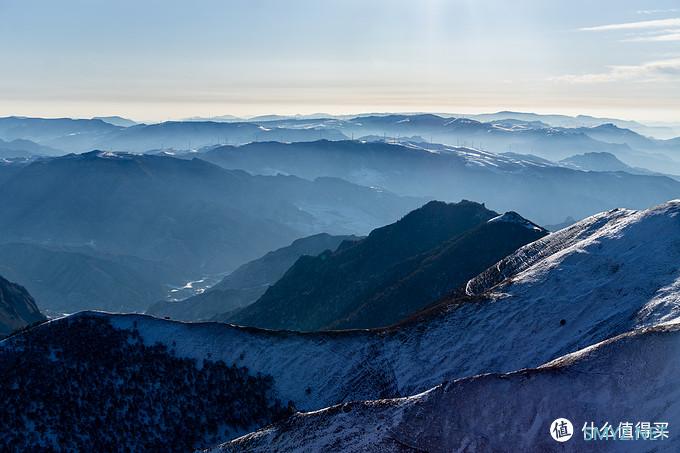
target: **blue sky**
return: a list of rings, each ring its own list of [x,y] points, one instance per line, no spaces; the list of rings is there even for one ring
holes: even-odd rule
[[[680,121],[680,1],[587,1],[379,0],[120,1],[69,1],[0,0],[0,115],[63,116],[123,115],[142,120],[159,120],[199,115],[285,113],[393,111],[477,112],[507,109],[604,115],[643,120]]]

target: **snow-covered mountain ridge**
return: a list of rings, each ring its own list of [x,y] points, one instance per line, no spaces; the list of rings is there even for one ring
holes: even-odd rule
[[[549,298],[572,299],[574,304],[594,299],[600,302],[588,310],[625,310],[634,308],[635,322],[641,326],[676,319],[680,305],[680,268],[678,264],[680,256],[680,200],[674,200],[648,210],[636,211],[619,209],[599,214],[523,247],[468,283],[467,288],[468,296],[487,292],[497,283],[504,282],[492,288],[495,298]],[[638,300],[646,300],[645,305],[637,309]],[[602,302],[612,300],[614,305]]]
[[[680,391],[674,384],[680,375],[680,363],[675,359],[680,352],[680,325],[675,324],[636,330],[560,358],[537,368],[505,374],[487,374],[444,383],[423,393],[405,398],[346,403],[315,412],[299,413],[285,420],[222,445],[212,452],[331,451],[339,447],[346,452],[426,451],[431,452],[476,451],[589,451],[595,447],[599,451],[677,451],[679,442],[676,431],[680,417]],[[607,422],[617,428],[619,423],[633,423],[630,441],[586,441],[581,430],[592,422],[598,428]],[[635,440],[634,426],[637,422],[668,423],[667,439]],[[550,436],[551,422],[557,418],[566,418],[573,423],[573,437],[563,444],[557,444]]]

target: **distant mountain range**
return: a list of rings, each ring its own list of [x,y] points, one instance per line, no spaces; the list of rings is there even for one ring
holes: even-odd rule
[[[25,158],[35,156],[42,156],[57,155],[60,153],[58,150],[38,144],[29,140],[17,138],[10,141],[4,141],[0,138],[0,159],[7,158]]]
[[[26,139],[59,150],[59,155],[71,152],[90,151],[95,148],[91,145],[101,137],[119,132],[125,129],[97,119],[78,119],[64,118],[52,119],[17,117],[5,117],[0,119],[0,138],[5,140]]]
[[[429,114],[413,114],[365,115],[354,117],[329,117],[314,115],[288,117],[272,115],[242,120],[230,117],[207,121],[195,118],[188,121],[172,121],[146,125],[115,117],[85,120],[12,117],[0,118],[0,139],[11,140],[19,138],[31,140],[48,147],[66,152],[83,152],[99,149],[116,151],[143,152],[154,150],[192,150],[222,144],[238,145],[256,141],[304,142],[322,139],[335,140],[365,137],[423,137],[426,141],[476,148],[498,153],[507,152],[534,154],[553,160],[560,160],[575,154],[590,152],[610,152],[629,165],[659,172],[680,174],[680,144],[679,140],[661,140],[642,135],[628,128],[643,127],[639,123],[583,117],[544,116],[509,112],[505,114],[475,116],[482,121],[464,117],[452,117]]]
[[[491,449],[503,440],[522,446],[539,436],[549,442],[549,423],[560,415],[580,422],[583,414],[622,417],[634,407],[644,418],[655,416],[674,424],[678,406],[670,389],[677,376],[675,328],[663,324],[677,319],[678,236],[679,201],[674,201],[644,211],[616,210],[604,212],[525,245],[465,284],[465,294],[444,301],[389,329],[306,333],[270,331],[216,323],[181,323],[144,316],[85,312],[52,321],[16,335],[0,343],[2,370],[12,370],[0,383],[7,421],[18,428],[0,430],[2,444],[17,449],[34,449],[59,442],[61,448],[97,447],[160,448],[183,451],[234,438],[289,415],[295,410],[311,411],[357,400],[381,401],[345,404],[316,413],[298,415],[224,447],[241,451],[283,448],[297,441],[310,450],[336,440],[355,450],[389,448],[395,440],[408,444],[453,447],[471,444],[467,429],[474,423],[489,420],[492,428],[506,423],[511,427],[534,426],[524,437],[488,440],[475,435],[475,447]],[[534,368],[559,358],[544,368],[503,375],[480,375]],[[558,413],[545,412],[545,395]],[[605,345],[589,347],[612,337]],[[590,347],[577,355],[565,355]]]
[[[25,288],[15,283],[11,282],[0,276],[0,338],[10,334],[14,331],[28,326],[34,323],[45,320],[45,318],[40,312],[34,300]]]
[[[336,252],[328,251],[316,257],[305,256],[297,260],[279,281],[268,289],[260,299],[226,319],[237,324],[264,328],[307,331],[343,328],[369,328],[390,325],[408,317],[454,290],[495,262],[522,246],[544,236],[548,232],[515,214],[501,216],[477,203],[464,201],[457,204],[431,202],[407,215],[396,223],[374,230],[364,240],[341,244]]]
[[[274,114],[268,115],[260,115],[252,117],[242,117],[231,115],[222,115],[210,117],[192,117],[181,120],[182,121],[204,121],[227,122],[256,122],[275,121],[295,119],[301,120],[318,119],[343,118],[350,118],[353,116],[337,116],[324,113],[318,113],[314,114],[279,115]]]
[[[0,139],[13,140],[18,138],[32,140],[42,145],[61,150],[60,154],[75,152],[87,152],[97,148],[112,151],[141,152],[160,149],[173,149],[188,150],[221,143],[242,144],[254,141],[273,140],[288,142],[324,139],[339,140],[348,138],[335,129],[308,127],[293,128],[267,127],[248,122],[231,123],[202,121],[168,122],[147,125],[141,124],[120,127],[121,121],[108,122],[101,119],[51,119],[12,117],[0,118]]]
[[[355,241],[360,238],[356,236],[335,236],[323,233],[297,239],[289,245],[268,253],[261,257],[242,265],[215,285],[198,295],[179,301],[161,301],[148,308],[147,313],[155,316],[190,321],[208,320],[247,305],[257,300],[267,289],[271,285],[281,278],[292,265],[303,255],[315,256],[326,250],[334,250],[344,241]]]
[[[643,135],[666,139],[680,136],[680,123],[654,123],[650,125],[635,121],[579,115],[573,116],[554,114],[541,114],[526,112],[501,111],[494,113],[475,114],[455,113],[436,113],[436,115],[445,118],[467,118],[482,122],[507,123],[532,123],[539,126],[547,126],[567,128],[595,127],[605,124],[613,124],[620,128],[629,129]],[[241,121],[260,122],[294,120],[350,120],[355,118],[388,116],[395,115],[395,113],[368,113],[349,115],[335,115],[323,113],[306,115],[265,115],[248,118],[238,117],[231,115],[226,115],[211,117],[199,117],[189,118],[184,121]],[[428,114],[423,112],[404,112],[396,114],[407,116],[415,116]]]
[[[287,128],[273,127],[269,128],[252,123],[194,122],[166,122],[157,124],[135,126],[106,137],[90,145],[99,148],[124,151],[142,152],[158,148],[191,149],[197,149],[203,146],[222,143],[241,144],[257,141],[271,141],[292,142],[311,141],[320,139],[339,140],[347,138],[340,132],[332,129],[318,128]]]
[[[105,117],[93,117],[94,120],[100,120],[115,126],[128,127],[134,126],[141,123],[139,123],[129,119],[118,116],[107,116]]]
[[[0,118],[0,138],[7,140],[33,140],[33,149],[10,153],[29,157],[38,154],[58,154],[64,151],[89,151],[93,148],[150,152],[166,156],[199,157],[229,169],[241,169],[255,174],[275,175],[279,173],[311,179],[321,176],[338,177],[357,184],[382,188],[404,195],[455,201],[465,198],[482,200],[498,211],[517,211],[542,224],[559,224],[568,216],[576,219],[618,206],[641,208],[676,197],[680,192],[675,181],[656,178],[657,174],[680,174],[680,138],[664,140],[650,138],[600,119],[579,118],[570,128],[550,126],[548,120],[558,123],[555,118],[539,116],[509,117],[502,112],[499,116],[489,117],[487,122],[428,114],[406,115],[364,115],[356,117],[268,117],[239,122],[186,121],[121,127],[99,120],[47,119],[15,117]],[[564,171],[564,166],[598,172],[585,175]],[[599,174],[603,171],[623,171],[639,176]],[[585,155],[577,165],[569,161],[574,155]],[[249,143],[240,147],[218,146],[225,141],[233,145]],[[370,140],[348,141],[348,137],[366,137]],[[613,155],[620,163],[609,158],[606,164],[601,157]],[[421,141],[445,141],[449,146]],[[7,172],[0,167],[0,183]],[[639,179],[643,176],[655,176],[655,179]]]
[[[674,140],[662,140],[649,138],[610,123],[603,123],[590,127],[579,126],[574,128],[554,127],[540,121],[525,121],[518,119],[506,118],[485,122],[463,117],[452,118],[429,114],[411,115],[392,115],[368,116],[342,120],[284,120],[262,123],[286,128],[299,127],[323,127],[337,129],[347,136],[357,138],[368,136],[397,138],[407,136],[421,136],[431,142],[476,148],[497,153],[514,152],[525,154],[534,154],[553,160],[560,160],[576,153],[593,152],[611,152],[628,164],[660,172],[680,173],[679,144]]]
[[[622,162],[614,154],[603,152],[597,153],[587,153],[575,155],[559,161],[559,163],[567,167],[585,171],[596,171],[600,172],[617,171],[633,174],[644,174],[649,175],[654,173],[646,169],[632,167]]]
[[[289,176],[266,177],[252,176],[242,171],[229,171],[201,160],[181,160],[170,157],[93,152],[41,160],[0,170],[0,194],[3,208],[0,212],[0,237],[4,243],[18,242],[57,247],[87,247],[98,254],[124,255],[158,263],[186,281],[210,274],[229,272],[241,264],[303,236],[320,232],[343,234],[369,231],[377,226],[393,221],[423,202],[419,199],[399,197],[387,192],[359,186],[332,178],[321,178],[311,181]],[[44,308],[68,311],[83,308],[86,292],[66,294],[53,306],[49,300],[41,301]],[[27,257],[17,253],[13,258],[5,257],[3,264],[19,272]],[[159,298],[155,296],[139,307],[136,296],[117,306],[142,310]],[[93,290],[107,279],[104,275],[117,267],[109,263],[98,279],[92,280]],[[89,308],[114,308],[103,298],[101,304],[94,298]],[[70,297],[74,297],[79,303],[63,304]],[[156,294],[152,284],[148,289],[149,298]],[[73,255],[60,254],[71,264]],[[26,284],[38,278],[36,273]],[[91,267],[83,261],[78,266]],[[115,275],[122,275],[119,267]]]
[[[239,147],[225,146],[207,150],[199,154],[201,158],[227,168],[239,168],[257,174],[293,174],[306,178],[325,176],[339,177],[358,184],[383,188],[404,195],[420,196],[448,201],[467,199],[485,200],[490,207],[502,211],[517,211],[541,224],[553,224],[561,222],[568,216],[579,219],[603,210],[621,206],[639,208],[680,196],[680,183],[668,177],[578,171],[535,157],[515,154],[501,155],[476,149],[424,143],[399,143],[344,141],[318,141],[306,143],[285,144],[281,143],[254,143]]]
[[[540,114],[523,112],[505,111],[494,113],[470,115],[453,115],[456,116],[462,116],[485,122],[502,121],[502,120],[511,119],[522,121],[538,121],[554,127],[573,128],[591,128],[600,126],[606,124],[612,124],[620,128],[629,129],[643,135],[666,139],[680,136],[680,123],[675,124],[657,125],[647,125],[635,121],[595,117],[587,115],[580,115],[572,116],[552,114]]]

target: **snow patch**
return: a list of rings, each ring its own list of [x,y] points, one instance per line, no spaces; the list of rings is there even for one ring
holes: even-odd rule
[[[498,222],[517,224],[524,226],[524,227],[532,230],[541,231],[542,229],[512,210],[503,214],[493,218],[488,221],[488,223],[500,223]]]

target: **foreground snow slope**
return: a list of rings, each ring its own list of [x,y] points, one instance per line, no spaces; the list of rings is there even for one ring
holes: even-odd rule
[[[424,393],[406,398],[347,403],[311,413],[299,413],[283,421],[220,446],[214,452],[325,451],[369,452],[416,451],[440,452],[463,451],[655,451],[678,451],[680,440],[677,430],[680,422],[680,363],[676,360],[680,352],[680,326],[665,325],[628,333],[561,358],[535,369],[528,369],[508,374],[487,374],[442,384]],[[635,422],[664,422],[669,424],[669,438],[664,440],[585,441],[582,432],[583,425],[592,422],[600,428],[606,421],[618,428],[619,422],[632,422],[635,437]],[[574,424],[574,436],[565,443],[559,444],[550,437],[551,422],[557,418],[567,418]]]
[[[674,318],[678,312],[680,268],[680,201],[674,201],[646,211],[615,210],[597,215],[521,249],[467,287],[473,297],[452,302],[414,320],[387,330],[313,333],[276,332],[217,324],[184,324],[135,315],[104,315],[118,328],[133,329],[135,324],[145,342],[171,344],[178,355],[199,358],[221,359],[273,377],[275,391],[282,401],[292,400],[299,410],[311,410],[350,400],[396,397],[422,392],[443,382],[487,372],[507,372],[540,364],[630,330]],[[515,274],[511,281],[491,287],[505,275]]]

